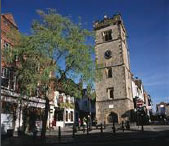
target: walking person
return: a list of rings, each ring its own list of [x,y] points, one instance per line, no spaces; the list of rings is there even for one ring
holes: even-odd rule
[[[78,118],[78,129],[80,130],[81,125],[82,123],[81,124],[81,120],[82,119]]]
[[[85,133],[85,128],[87,124],[87,120],[84,116],[83,121],[83,133]]]

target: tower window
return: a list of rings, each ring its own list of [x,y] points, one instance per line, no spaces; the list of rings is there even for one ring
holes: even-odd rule
[[[112,78],[112,68],[108,68],[107,70],[108,74],[108,78]]]
[[[108,97],[111,99],[114,99],[114,88],[112,87],[113,88],[109,88],[107,89],[108,93]]]
[[[104,41],[108,41],[112,40],[112,30],[110,30],[103,32],[102,36],[103,34],[103,39]]]

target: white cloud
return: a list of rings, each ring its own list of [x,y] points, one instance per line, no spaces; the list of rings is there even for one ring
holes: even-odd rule
[[[164,86],[169,85],[169,74],[165,73],[159,74],[155,73],[157,74],[154,73],[152,74],[147,74],[147,75],[142,77],[144,87],[145,86],[160,86],[158,85]]]

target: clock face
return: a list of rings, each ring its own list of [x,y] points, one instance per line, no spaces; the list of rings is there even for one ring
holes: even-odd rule
[[[112,57],[112,52],[109,50],[107,50],[104,55],[105,59],[108,59]]]

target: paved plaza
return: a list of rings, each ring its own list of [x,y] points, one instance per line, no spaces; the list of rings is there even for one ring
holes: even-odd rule
[[[49,146],[62,145],[62,146],[66,145],[70,145],[74,146],[78,145],[82,146],[83,145],[98,145],[103,146],[108,145],[118,145],[122,146],[122,145],[126,146],[130,144],[131,145],[156,146],[168,145],[169,143],[169,125],[160,125],[156,126],[144,126],[144,132],[141,131],[141,127],[136,126],[132,126],[130,130],[125,130],[124,132],[120,129],[117,130],[115,134],[112,132],[112,128],[111,126],[107,126],[103,131],[103,133],[102,134],[100,129],[95,129],[89,132],[88,136],[86,132],[86,130],[84,134],[83,131],[78,131],[75,136],[74,138],[72,135],[72,129],[70,128],[66,128],[62,129],[62,132],[61,139],[58,138],[58,132],[56,131],[48,131],[46,140],[40,140],[42,139],[38,136],[36,139],[31,136],[24,136],[7,138],[2,140],[2,146]]]

